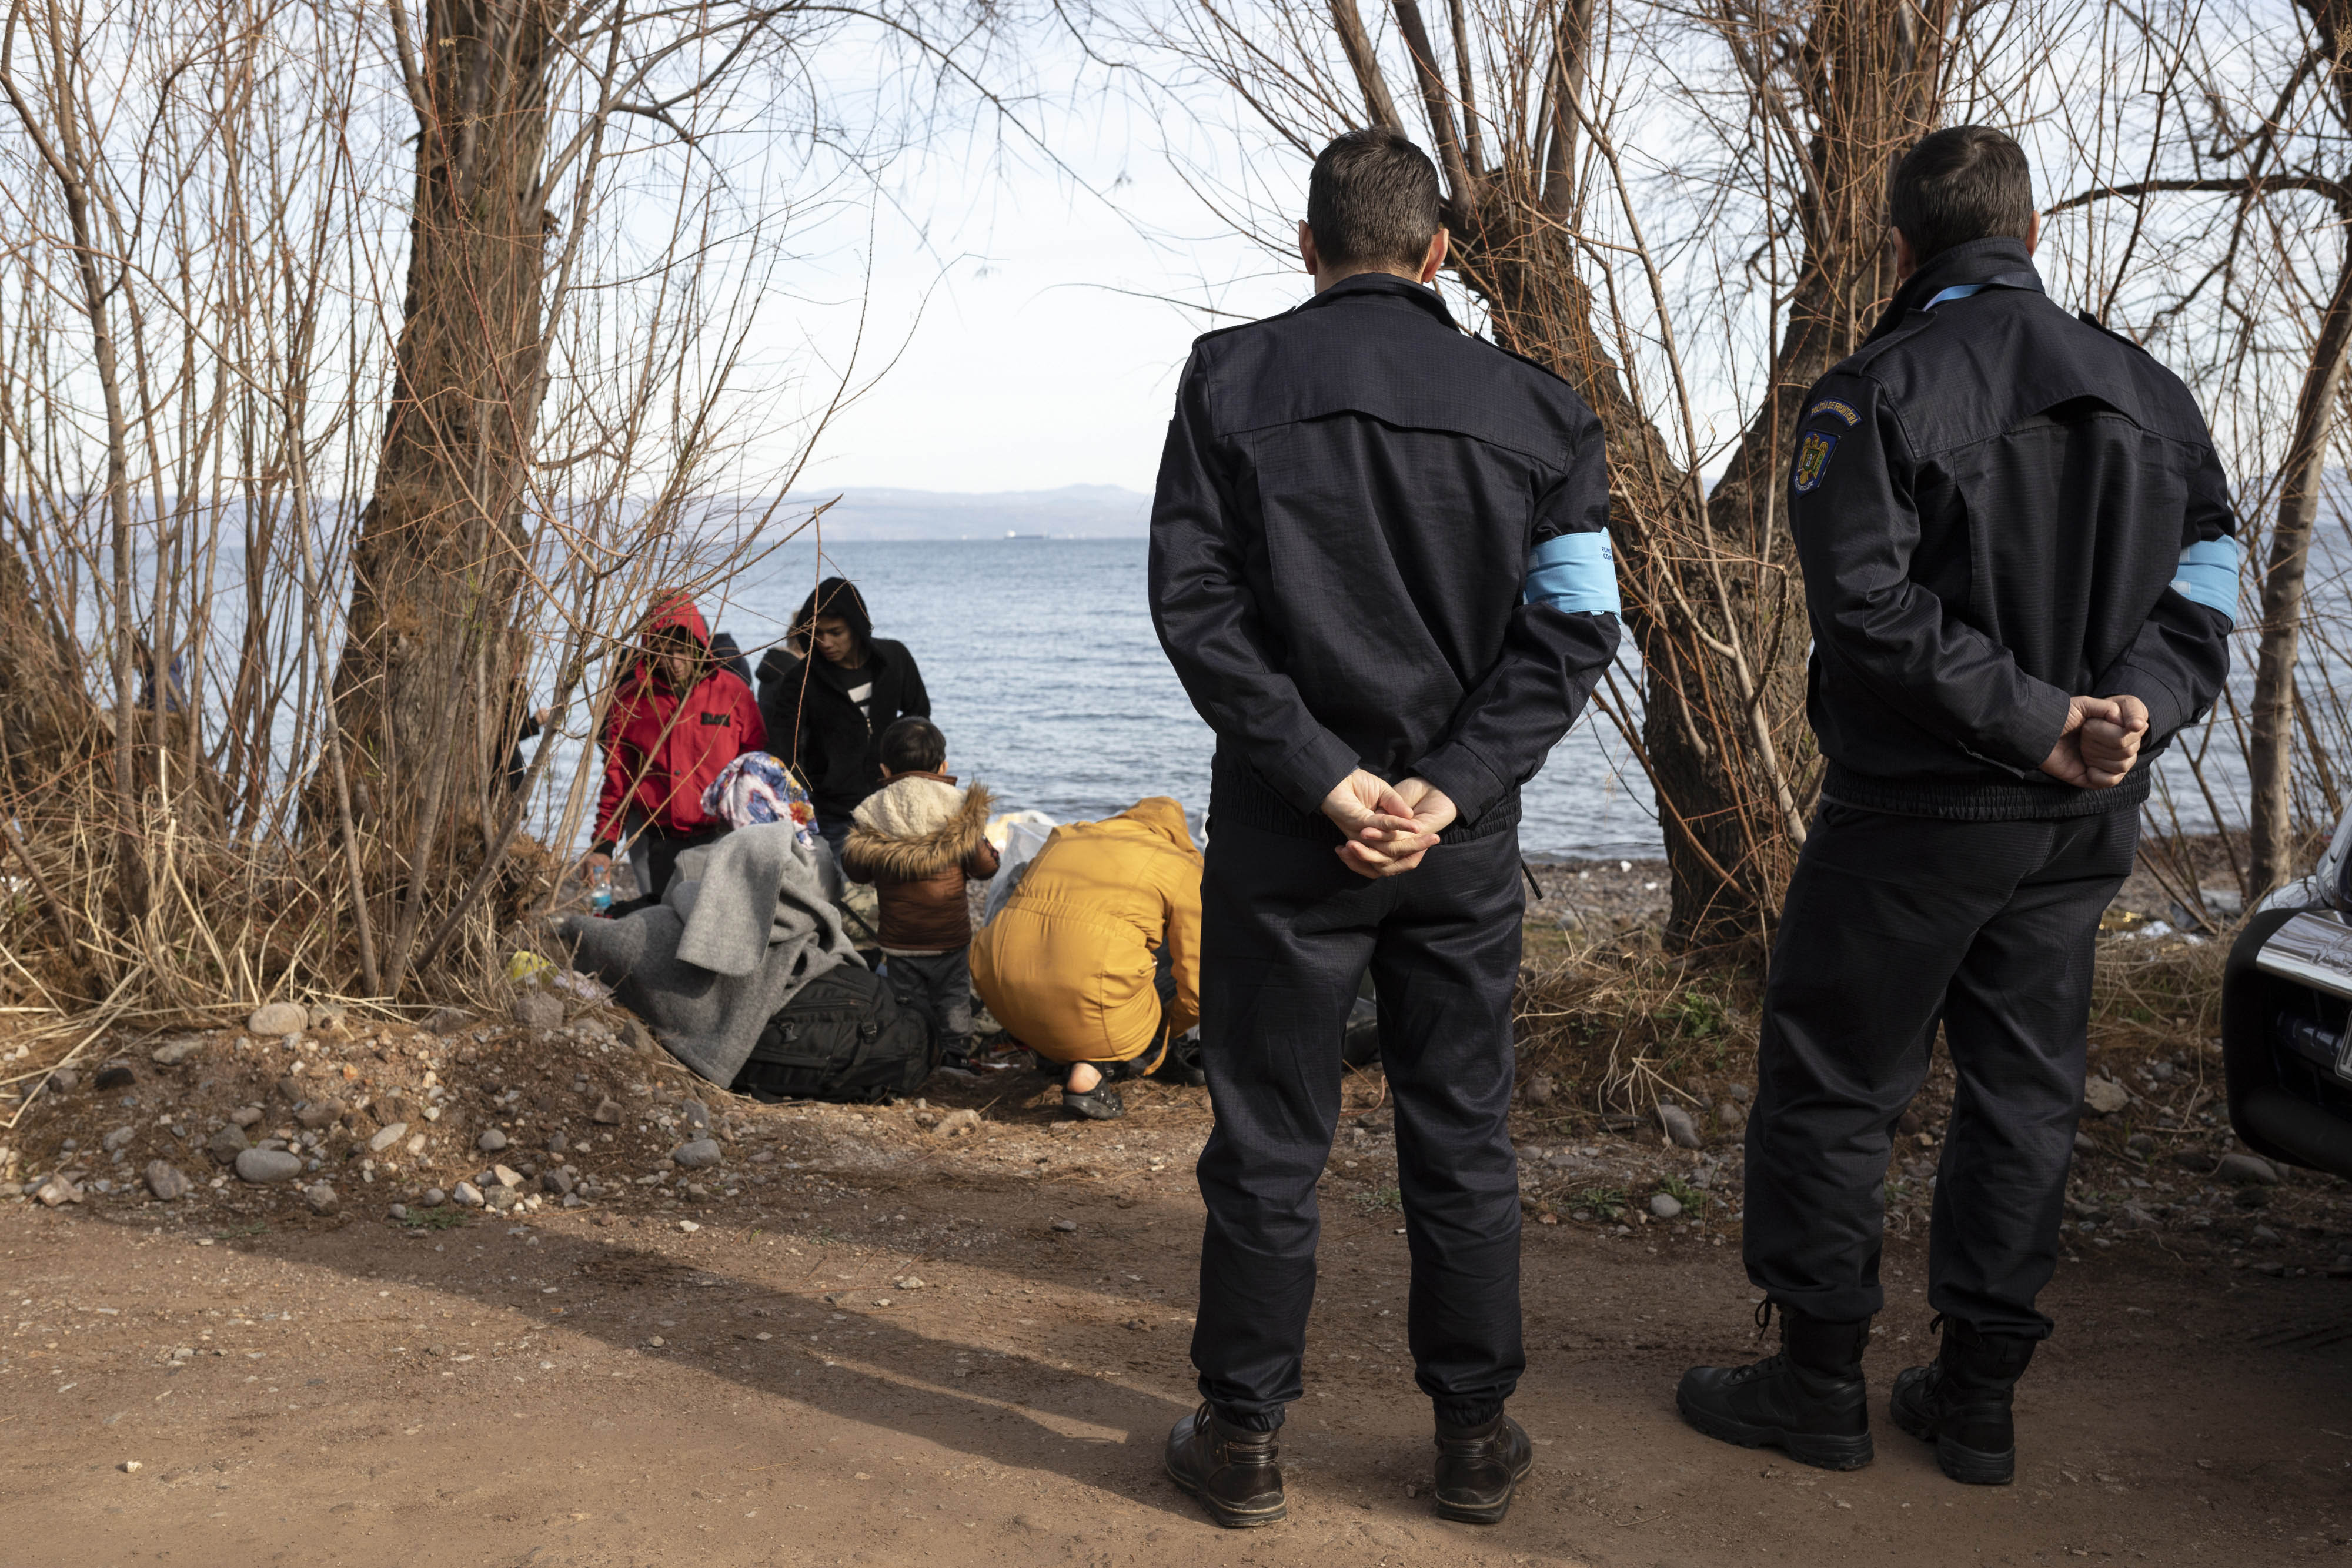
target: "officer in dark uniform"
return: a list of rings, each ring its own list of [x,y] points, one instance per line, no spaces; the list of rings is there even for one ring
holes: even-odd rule
[[[1471,1521],[1499,1521],[1532,1451],[1503,1407],[1521,1371],[1517,1169],[1505,1120],[1514,1077],[1510,1003],[1520,955],[1519,790],[1574,720],[1619,641],[1601,433],[1591,412],[1561,380],[1462,331],[1429,284],[1446,255],[1435,169],[1401,133],[1374,130],[1340,136],[1315,162],[1299,245],[1318,293],[1288,314],[1202,338],[1185,368],[1162,461],[1150,530],[1150,598],[1163,648],[1216,740],[1203,897],[1201,1051],[1217,1120],[1197,1171],[1207,1210],[1192,1357],[1204,1403],[1170,1436],[1167,1469],[1223,1524],[1244,1527],[1284,1517],[1276,1429],[1297,1397],[1318,1227],[1316,1189],[1336,1129],[1345,1022],[1368,966],[1375,981],[1412,1268],[1408,1332],[1420,1386],[1435,1405],[1438,1512]]]
[[[1898,165],[1888,194],[1902,285],[1865,345],[1811,389],[1796,437],[1790,506],[1813,632],[1808,712],[1828,765],[1822,800],[1787,894],[1764,1002],[1758,1102],[1748,1130],[1744,1254],[1750,1278],[1782,1315],[1781,1354],[1748,1367],[1692,1369],[1680,1384],[1678,1407],[1704,1433],[1830,1469],[1855,1468],[1873,1456],[1860,1362],[1880,1290],[1883,1190],[1893,1124],[1922,1083],[1939,1021],[1958,1081],[1934,1198],[1928,1297],[1943,1325],[1938,1356],[1896,1377],[1891,1413],[1959,1481],[2001,1484],[2014,1472],[2011,1390],[2052,1322],[2034,1304],[2054,1269],[2066,1173],[2084,1088],[2086,1024],[2097,922],[2132,865],[2151,757],[2213,700],[2222,684],[2237,589],[2235,527],[2223,473],[2201,414],[2182,383],[2142,350],[2051,302],[2030,259],[2039,232],[2025,156],[1998,131],[1959,126],[1927,136]]]

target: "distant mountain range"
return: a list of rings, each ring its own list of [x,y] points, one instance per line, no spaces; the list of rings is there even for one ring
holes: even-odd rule
[[[1043,491],[961,493],[875,487],[814,490],[788,496],[779,521],[839,496],[840,499],[824,515],[825,534],[845,539],[908,540],[1003,538],[1007,535],[1067,537],[1142,537],[1147,533],[1150,497],[1118,486],[1080,485]]]

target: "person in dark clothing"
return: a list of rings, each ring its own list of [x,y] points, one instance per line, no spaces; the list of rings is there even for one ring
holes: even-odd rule
[[[1749,1277],[1782,1315],[1782,1353],[1747,1367],[1694,1367],[1677,1393],[1684,1416],[1706,1434],[1832,1469],[1855,1468],[1873,1457],[1860,1360],[1880,1291],[1883,1191],[1893,1124],[1922,1083],[1939,1021],[1959,1081],[1934,1196],[1927,1294],[1943,1324],[1938,1355],[1896,1377],[1891,1413],[1959,1481],[2005,1484],[2014,1473],[2013,1387],[2053,1322],[2035,1304],[2054,1269],[2067,1169],[2084,1088],[2087,1011],[2098,919],[2131,867],[2151,758],[2221,691],[2237,595],[2235,526],[2224,476],[2200,413],[2184,386],[2141,349],[2053,304],[2030,260],[2039,232],[2025,155],[1998,131],[1958,126],[1926,137],[1895,169],[1889,193],[1901,286],[1866,343],[1812,388],[1795,438],[1790,505],[1813,634],[1808,714],[1828,763],[1822,800],[1787,893],[1763,1003],[1757,1103],[1747,1130],[1745,1257]]]
[[[754,685],[753,667],[732,634],[722,630],[712,632],[709,646],[710,654],[714,663],[732,672],[749,687]]]
[[[1200,339],[1182,375],[1152,510],[1149,588],[1160,642],[1192,701],[1216,735],[1203,903],[1201,1051],[1216,1118],[1197,1173],[1207,1210],[1192,1357],[1204,1403],[1170,1434],[1166,1468],[1223,1525],[1265,1524],[1285,1513],[1276,1432],[1301,1390],[1301,1353],[1316,1278],[1317,1186],[1336,1124],[1346,1021],[1368,966],[1378,985],[1381,1054],[1397,1106],[1400,1173],[1413,1271],[1409,1334],[1420,1386],[1435,1406],[1438,1512],[1477,1523],[1499,1521],[1531,1460],[1528,1437],[1503,1411],[1521,1371],[1517,1169],[1505,1120],[1514,1073],[1509,1006],[1520,953],[1519,790],[1572,723],[1619,642],[1602,435],[1592,412],[1555,375],[1463,332],[1429,284],[1446,256],[1435,169],[1400,132],[1374,130],[1340,136],[1316,160],[1298,244],[1317,294],[1290,313]]]
[[[822,580],[793,618],[788,645],[769,650],[759,665],[760,703],[773,751],[784,756],[806,781],[817,815],[818,831],[839,855],[857,807],[881,785],[879,736],[901,716],[930,717],[931,706],[914,657],[902,643],[873,636],[871,618],[856,587],[837,575]]]

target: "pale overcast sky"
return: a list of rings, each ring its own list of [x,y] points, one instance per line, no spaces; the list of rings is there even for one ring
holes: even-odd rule
[[[788,356],[806,339],[837,364],[854,337],[865,255],[875,256],[864,362],[877,368],[903,343],[898,363],[831,429],[801,487],[883,486],[952,491],[1030,490],[1087,483],[1150,490],[1178,374],[1192,340],[1222,319],[1141,296],[1175,295],[1253,317],[1285,309],[1310,292],[1306,275],[1275,267],[1263,249],[1222,227],[1163,160],[1155,128],[1136,126],[1122,105],[1051,115],[1059,153],[1109,202],[1032,157],[989,162],[938,155],[876,211],[842,211],[799,237],[820,302],[783,301],[760,317],[764,347]],[[1296,172],[1302,204],[1306,168]]]

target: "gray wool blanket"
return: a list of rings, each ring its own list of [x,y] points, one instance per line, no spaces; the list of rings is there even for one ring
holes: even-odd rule
[[[572,916],[564,921],[562,934],[575,946],[573,967],[612,984],[619,1002],[641,1018],[680,1061],[722,1088],[733,1082],[766,1023],[807,981],[845,961],[859,961],[821,881],[820,856],[800,843],[789,823],[746,827],[682,855],[661,904],[618,920]]]

